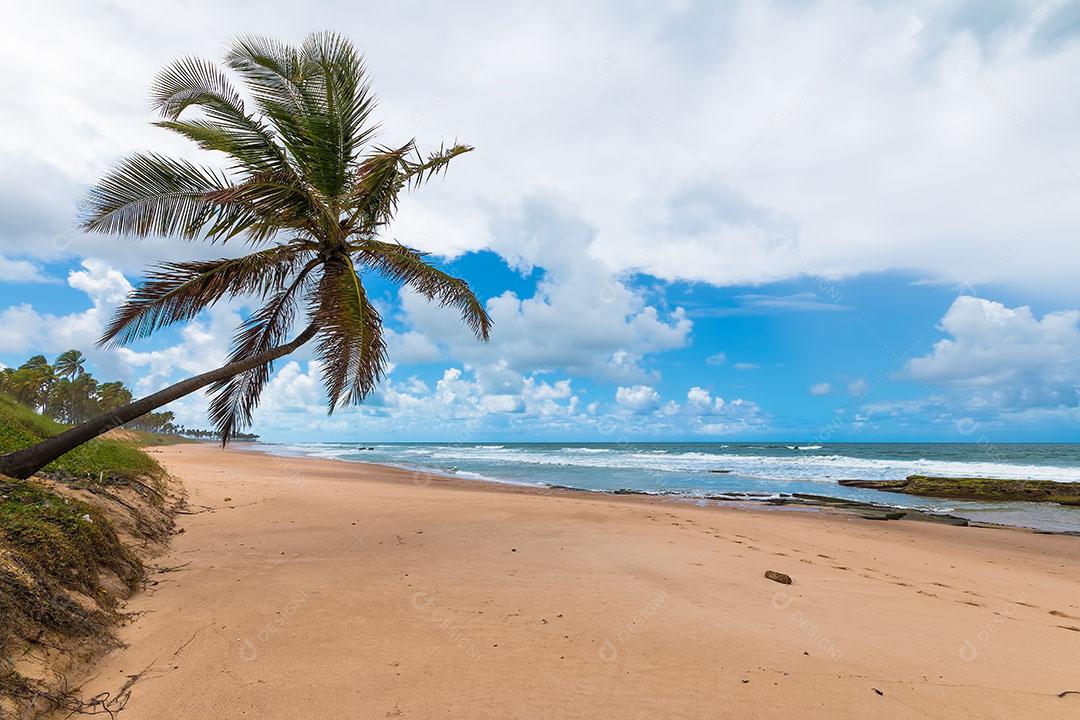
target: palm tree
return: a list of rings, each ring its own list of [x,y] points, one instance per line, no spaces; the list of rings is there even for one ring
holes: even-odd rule
[[[249,422],[275,361],[315,338],[331,412],[341,404],[361,402],[380,381],[387,360],[380,316],[366,294],[360,273],[374,271],[405,284],[437,303],[458,308],[464,321],[480,339],[488,339],[491,319],[466,283],[432,266],[424,254],[382,237],[395,214],[401,191],[419,186],[446,169],[451,160],[473,148],[456,144],[422,156],[412,140],[395,147],[374,144],[377,127],[369,120],[375,105],[361,58],[349,41],[333,33],[316,33],[297,48],[265,37],[243,37],[231,43],[224,62],[245,83],[251,110],[220,67],[198,58],[180,59],[160,74],[153,87],[151,100],[163,118],[156,125],[177,132],[203,149],[223,153],[228,165],[222,170],[150,153],[131,155],[92,188],[82,226],[86,231],[139,237],[162,235],[224,243],[240,237],[254,250],[241,257],[159,264],[116,312],[99,345],[127,344],[168,325],[193,319],[200,311],[230,297],[254,298],[261,304],[238,328],[227,364],[127,404],[29,448],[0,457],[0,474],[25,478],[65,452],[102,433],[208,385],[214,394],[209,412],[223,443]],[[296,315],[304,315],[303,330],[288,340]],[[189,108],[202,111],[196,118],[185,117]]]
[[[9,380],[10,390],[17,400],[37,410],[47,410],[49,394],[56,381],[56,375],[54,369],[43,355],[37,355],[30,358],[11,374]]]
[[[122,407],[130,403],[133,398],[132,392],[119,381],[114,381],[100,384],[96,389],[96,396],[97,400],[103,411],[113,411]]]
[[[54,364],[54,368],[58,377],[65,378],[69,380],[73,380],[83,374],[84,370],[85,358],[81,352],[72,348],[58,356]]]

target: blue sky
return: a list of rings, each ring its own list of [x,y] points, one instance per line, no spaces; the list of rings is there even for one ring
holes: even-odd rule
[[[253,428],[270,440],[451,440],[548,439],[1072,441],[1080,439],[1080,293],[1074,280],[1080,257],[1080,135],[1080,59],[1075,2],[921,3],[649,3],[628,14],[617,3],[462,5],[454,11],[420,2],[368,7],[328,2],[281,6],[263,18],[193,0],[159,8],[126,1],[15,9],[0,54],[13,72],[0,115],[0,184],[0,364],[16,365],[32,353],[84,349],[97,376],[122,379],[143,393],[221,362],[247,305],[242,299],[126,350],[92,350],[102,325],[149,262],[233,253],[159,237],[142,241],[83,236],[72,225],[84,189],[126,153],[147,148],[205,160],[149,124],[145,93],[157,69],[186,52],[213,58],[236,32],[262,32],[298,41],[307,30],[331,27],[349,35],[366,52],[387,134],[431,145],[458,138],[478,148],[404,204],[390,236],[427,251],[474,286],[495,319],[494,340],[480,347],[450,315],[374,277],[367,279],[390,329],[391,374],[367,404],[327,417],[317,367],[306,350],[279,364]],[[198,395],[171,407],[188,426],[205,426],[205,399]],[[417,59],[380,28],[400,26],[428,49]],[[58,53],[44,58],[33,52],[44,32]]]

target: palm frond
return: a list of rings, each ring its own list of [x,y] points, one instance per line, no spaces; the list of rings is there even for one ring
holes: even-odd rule
[[[196,58],[185,58],[174,63],[159,75],[153,90],[153,103],[165,119],[156,125],[176,132],[192,140],[205,149],[223,152],[237,160],[234,170],[242,169],[253,174],[272,172],[287,178],[301,190],[305,190],[305,184],[289,157],[286,147],[279,143],[272,129],[255,116],[247,112],[242,99],[222,72],[210,62]],[[184,110],[193,106],[200,108],[206,117],[202,120],[182,121],[178,118]],[[288,57],[287,46],[281,45],[275,53]],[[318,208],[318,201],[305,192],[313,208]]]
[[[313,70],[299,51],[289,44],[265,36],[247,35],[238,37],[230,44],[225,56],[226,65],[242,76],[253,97],[261,107],[267,103],[294,111],[301,110],[299,86],[305,76],[309,76]]]
[[[414,188],[430,180],[439,174],[446,172],[450,162],[456,157],[474,150],[472,146],[456,144],[449,147],[441,146],[438,150],[431,153],[424,159],[417,150],[417,161],[406,161],[404,165],[404,179],[410,186]]]
[[[359,263],[377,270],[394,281],[404,283],[428,299],[459,310],[463,321],[478,338],[485,341],[489,339],[492,322],[483,305],[471,290],[466,282],[443,272],[426,261],[425,254],[396,243],[390,243],[373,240],[366,240],[356,244],[356,256]]]
[[[202,310],[211,306],[227,295],[257,294],[262,296],[282,286],[296,266],[310,251],[303,245],[298,243],[274,247],[238,258],[160,264],[148,274],[145,281],[132,291],[127,300],[117,311],[98,343],[99,346],[123,345],[146,336],[163,327],[194,318]]]
[[[302,48],[303,55],[320,68],[319,94],[325,105],[325,123],[320,138],[335,176],[327,179],[334,185],[327,193],[335,198],[344,191],[348,173],[338,172],[348,167],[359,152],[375,135],[378,128],[367,123],[375,104],[362,58],[347,39],[335,33],[320,32],[311,34],[305,41]]]
[[[219,220],[246,212],[244,208],[227,204],[211,203],[206,200],[207,194],[229,188],[229,180],[214,169],[197,166],[185,160],[169,158],[152,153],[134,155],[122,161],[91,189],[85,204],[81,225],[86,231],[139,236],[176,234],[188,239],[196,238],[206,224],[215,219]]]
[[[414,147],[412,141],[398,148],[377,147],[357,167],[353,173],[350,192],[343,205],[351,211],[350,223],[370,231],[388,223],[396,213],[400,191],[404,185],[402,166],[404,159]]]
[[[317,33],[309,36],[300,49],[267,38],[246,36],[235,42],[226,57],[227,63],[244,77],[249,91],[261,110],[278,132],[280,138],[306,179],[325,198],[336,199],[346,191],[349,167],[360,150],[374,135],[376,128],[366,123],[375,104],[360,57],[346,39],[332,33]]]
[[[346,258],[338,257],[327,263],[312,304],[312,321],[319,327],[317,355],[322,364],[330,411],[341,405],[360,402],[373,390],[382,377],[387,359],[380,315],[370,302],[350,260]]]
[[[151,106],[165,118],[176,119],[188,106],[197,105],[230,116],[245,116],[243,100],[226,75],[212,62],[196,57],[186,57],[175,61],[157,75],[151,89]]]
[[[309,195],[295,183],[291,171],[275,172],[257,173],[246,180],[207,194],[205,198],[208,202],[224,206],[245,208],[248,212],[222,215],[215,223],[206,229],[207,236],[212,240],[225,241],[246,232],[250,243],[257,243],[271,237],[280,230],[289,229],[310,233],[317,233],[331,220],[322,204],[313,204]]]
[[[309,274],[318,264],[318,259],[308,262],[285,287],[273,295],[268,303],[247,318],[233,339],[233,347],[229,359],[230,363],[259,355],[284,342],[294,319],[299,299],[305,295],[305,287]],[[267,363],[212,385],[208,391],[215,394],[209,406],[209,417],[216,426],[223,444],[227,443],[234,433],[250,425],[252,414],[259,401],[262,392],[272,373],[274,363]]]
[[[246,87],[261,112],[273,126],[282,142],[298,165],[300,172],[315,188],[321,186],[316,180],[320,169],[319,154],[315,151],[321,134],[318,116],[325,115],[325,106],[312,91],[321,83],[319,67],[297,48],[273,39],[260,36],[246,36],[235,39],[226,54],[226,64],[244,78]]]

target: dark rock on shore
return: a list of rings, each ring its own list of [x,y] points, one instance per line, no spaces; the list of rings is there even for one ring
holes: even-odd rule
[[[908,513],[901,511],[895,512],[880,512],[860,515],[863,519],[874,520],[894,520],[903,519]]]
[[[967,500],[1048,502],[1080,507],[1080,483],[1069,483],[1041,480],[1023,480],[980,478],[954,478],[912,475],[903,480],[872,481],[866,480],[839,480],[839,485],[920,496]]]
[[[792,578],[787,574],[771,570],[767,570],[764,574],[766,578],[775,582],[788,585],[792,584]]]

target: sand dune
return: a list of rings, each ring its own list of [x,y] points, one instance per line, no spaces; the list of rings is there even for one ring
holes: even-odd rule
[[[1080,538],[908,522],[879,522],[800,511],[717,509],[637,497],[592,496],[451,481],[375,466],[316,460],[291,460],[206,446],[174,446],[156,451],[163,464],[186,484],[195,515],[186,516],[153,586],[126,609],[139,614],[120,634],[128,645],[94,666],[84,692],[116,691],[131,674],[150,668],[133,688],[123,720],[183,718],[964,718],[1080,718],[1080,695],[1057,695],[1080,687]],[[794,577],[790,587],[763,578],[766,569]]]

